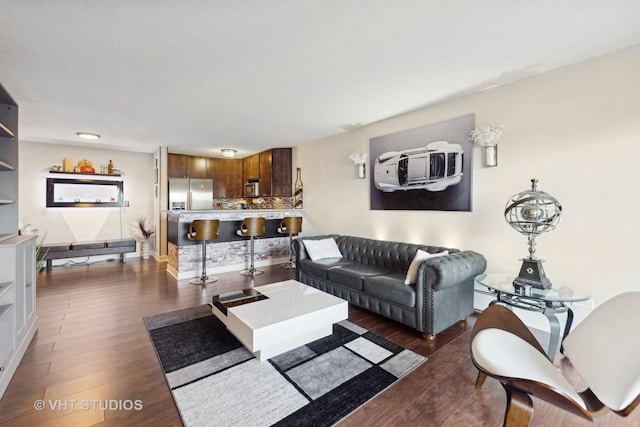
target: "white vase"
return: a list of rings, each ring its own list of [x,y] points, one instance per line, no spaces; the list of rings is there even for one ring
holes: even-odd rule
[[[141,247],[140,252],[142,259],[149,259],[150,257],[150,246],[149,241],[141,241]]]

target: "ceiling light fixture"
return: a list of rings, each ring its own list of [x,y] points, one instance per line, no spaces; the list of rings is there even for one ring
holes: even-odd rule
[[[222,155],[225,157],[234,157],[237,152],[237,150],[228,148],[224,148],[226,149],[221,149]]]
[[[338,127],[346,131],[352,131],[356,129],[360,128],[364,126],[364,124],[360,122],[349,122],[351,123],[346,123]]]
[[[81,138],[91,140],[96,140],[100,138],[102,136],[100,135],[95,133],[85,132],[77,132],[76,135]]]

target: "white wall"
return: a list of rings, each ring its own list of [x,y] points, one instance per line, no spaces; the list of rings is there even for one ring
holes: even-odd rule
[[[530,187],[530,178],[539,178],[539,189],[556,197],[563,205],[563,217],[556,230],[537,239],[537,256],[546,260],[545,269],[555,286],[580,286],[591,294],[596,305],[625,290],[640,290],[640,279],[633,261],[640,236],[636,212],[640,212],[640,80],[640,45],[619,52],[379,122],[333,137],[296,146],[295,165],[302,168],[305,216],[304,235],[334,233],[455,247],[478,251],[488,259],[488,272],[518,273],[521,258],[527,255],[526,239],[506,224],[502,212],[509,196]],[[431,124],[470,113],[476,113],[476,127],[492,124],[505,126],[505,132],[499,147],[499,166],[494,168],[483,167],[481,147],[475,147],[472,212],[401,211],[370,211],[369,203],[369,179],[356,179],[356,167],[347,157],[353,151],[368,151],[370,138]],[[345,121],[356,120],[358,112],[354,111]]]
[[[154,213],[153,204],[153,154],[139,153],[69,145],[30,142],[21,140],[19,144],[20,165],[19,174],[19,218],[21,228],[28,224],[47,233],[46,242],[53,243],[62,243],[123,238],[131,237],[131,226],[139,217],[146,216],[152,218]],[[103,207],[91,208],[46,208],[46,179],[52,164],[61,164],[65,157],[70,157],[75,165],[81,159],[89,159],[96,170],[100,172],[100,165],[105,164],[112,160],[116,168],[120,169],[124,183],[124,199],[130,203],[130,207],[116,208]],[[129,254],[126,256],[138,256],[138,254]],[[76,178],[71,174],[68,178]]]

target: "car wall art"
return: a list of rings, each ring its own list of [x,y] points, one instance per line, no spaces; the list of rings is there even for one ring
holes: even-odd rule
[[[370,139],[370,201],[372,210],[414,210],[471,211],[471,195],[473,152],[473,144],[468,138],[469,134],[475,127],[475,113],[429,125]]]

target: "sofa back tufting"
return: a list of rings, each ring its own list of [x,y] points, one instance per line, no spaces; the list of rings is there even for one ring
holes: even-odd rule
[[[460,251],[456,249],[425,245],[421,245],[390,241],[383,241],[350,236],[333,236],[343,256],[346,260],[357,262],[364,265],[378,267],[386,270],[406,272],[413,259],[418,249],[431,253],[438,253],[447,250],[451,253]]]

